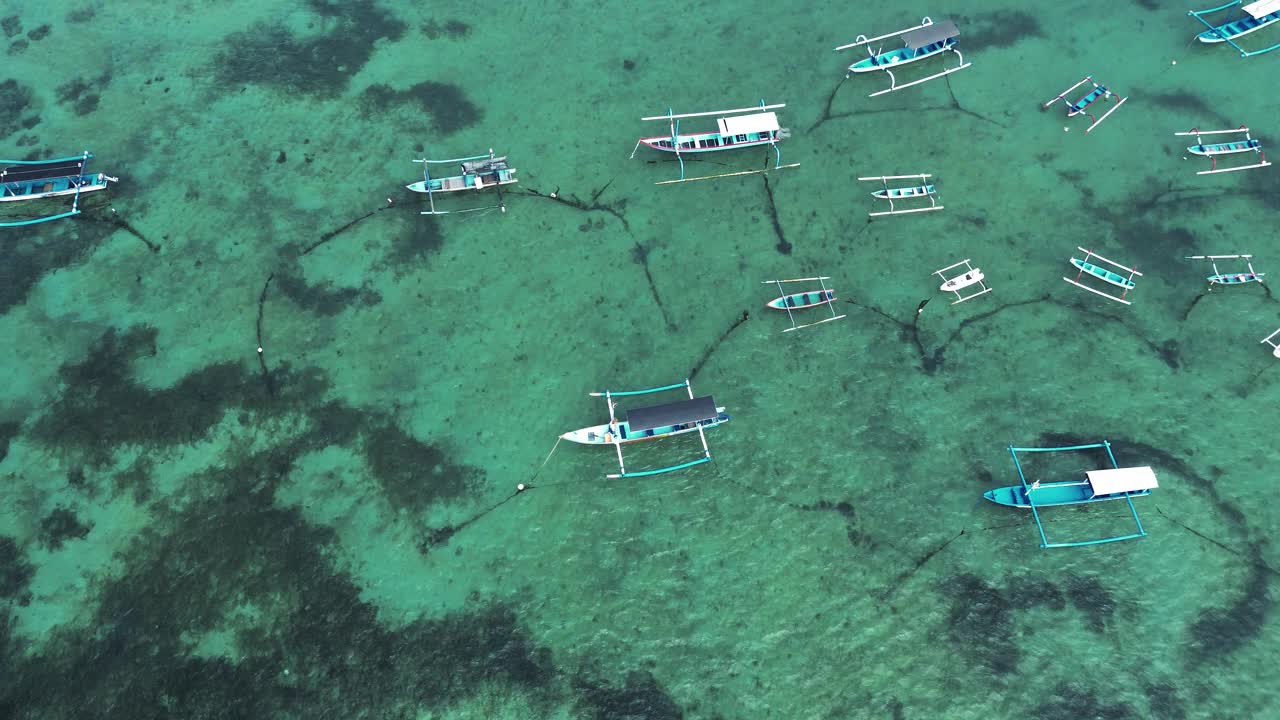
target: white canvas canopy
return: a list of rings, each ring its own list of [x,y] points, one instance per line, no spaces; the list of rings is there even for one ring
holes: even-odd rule
[[[1258,0],[1257,2],[1251,3],[1242,7],[1244,11],[1256,19],[1260,19],[1280,9],[1280,0]]]
[[[1158,487],[1157,479],[1151,467],[1122,468],[1088,471],[1086,474],[1095,496],[1129,492],[1137,492],[1153,489]]]
[[[761,133],[777,131],[781,128],[774,112],[765,112],[749,115],[719,118],[718,121],[720,134],[724,136],[753,133]]]

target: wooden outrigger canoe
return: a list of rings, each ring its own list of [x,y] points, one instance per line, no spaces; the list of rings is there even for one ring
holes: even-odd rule
[[[872,196],[879,199],[894,200],[914,198],[928,196],[936,194],[936,190],[933,184],[920,185],[922,186],[895,188],[885,188],[872,192]]]
[[[24,220],[0,221],[0,227],[19,227],[57,220],[79,214],[78,201],[81,194],[105,189],[111,183],[119,180],[101,173],[86,173],[87,162],[95,156],[86,150],[81,155],[57,159],[34,161],[0,160],[0,202],[6,203],[30,201],[68,196],[74,196],[71,209],[67,211]]]
[[[1195,260],[1211,260],[1213,273],[1205,278],[1211,285],[1239,285],[1254,282],[1263,283],[1266,273],[1257,273],[1251,263],[1252,254],[1232,254],[1228,255],[1211,255],[1185,256],[1184,259]],[[1217,262],[1221,259],[1244,260],[1248,270],[1244,272],[1222,272],[1217,267]]]
[[[1201,171],[1196,174],[1201,175],[1223,173],[1266,167],[1272,165],[1266,159],[1259,140],[1251,137],[1250,130],[1246,125],[1233,129],[1203,131],[1193,127],[1190,131],[1175,133],[1175,136],[1194,136],[1197,144],[1187,147],[1188,153],[1211,158],[1211,166],[1209,170]],[[1218,169],[1217,164],[1218,156],[1235,154],[1254,151],[1258,156],[1258,162],[1252,164]],[[1226,142],[1212,143],[1204,143],[1202,137],[1206,135],[1223,135],[1226,134],[1243,134],[1244,138]]]
[[[717,406],[712,396],[694,397],[688,379],[680,383],[645,390],[629,391],[606,391],[589,393],[593,397],[604,397],[608,406],[610,418],[608,423],[563,433],[560,439],[587,445],[613,445],[617,452],[620,472],[606,476],[612,478],[648,476],[666,473],[709,462],[711,458],[704,431],[729,421],[730,417],[723,407]],[[627,472],[621,446],[626,444],[675,436],[697,432],[704,448],[702,457],[672,466],[646,471]],[[684,388],[689,396],[687,400],[628,410],[624,420],[619,421],[615,415],[616,407],[613,398],[657,393]]]
[[[1280,43],[1255,51],[1249,51],[1236,44],[1236,40],[1280,21],[1280,0],[1259,0],[1246,5],[1240,0],[1233,0],[1221,6],[1205,10],[1188,12],[1188,16],[1194,17],[1208,28],[1195,36],[1199,42],[1207,44],[1227,43],[1240,52],[1242,58],[1263,54],[1280,48]],[[1215,26],[1201,16],[1229,9],[1240,5],[1245,15]]]
[[[1082,271],[1111,284],[1126,289],[1132,289],[1137,286],[1132,280],[1106,269],[1085,261],[1074,258],[1072,258],[1071,263]]]
[[[1020,481],[1019,485],[992,489],[984,493],[984,497],[993,503],[1014,508],[1030,509],[1041,539],[1040,548],[1075,547],[1102,544],[1147,536],[1131,499],[1147,495],[1159,485],[1151,466],[1119,468],[1108,441],[1086,445],[1048,448],[1029,448],[1009,447]],[[1049,542],[1039,515],[1039,508],[1084,504],[1122,499],[1127,503],[1136,526],[1136,532],[1117,536],[1068,542]],[[1053,482],[1027,482],[1018,453],[1043,453],[1090,450],[1104,449],[1112,468],[1087,471],[1084,480]]]
[[[495,209],[506,210],[501,197],[501,186],[517,183],[516,169],[510,167],[505,156],[496,156],[491,148],[489,154],[463,158],[440,160],[423,159],[413,161],[424,164],[424,180],[405,186],[409,191],[428,194],[429,210],[420,212],[425,215],[437,215]],[[450,211],[438,211],[434,205],[434,194],[472,190],[479,191],[498,187],[498,205]],[[442,177],[431,177],[430,165],[459,163],[460,171],[458,175]]]
[[[718,111],[676,114],[670,108],[666,115],[643,117],[642,121],[666,120],[669,124],[669,134],[662,136],[641,137],[633,150],[632,160],[642,145],[661,152],[674,153],[680,165],[680,178],[656,183],[660,185],[761,173],[765,170],[736,171],[699,177],[686,177],[683,154],[699,154],[770,145],[775,154],[774,170],[797,167],[799,163],[782,165],[778,142],[790,138],[790,129],[781,127],[775,110],[786,107],[785,103],[768,105],[762,99],[759,106]],[[717,130],[692,133],[681,133],[680,119],[717,116]]]
[[[778,310],[792,310],[809,308],[831,303],[836,300],[834,288],[823,291],[810,291],[785,295],[768,302],[767,307]]]

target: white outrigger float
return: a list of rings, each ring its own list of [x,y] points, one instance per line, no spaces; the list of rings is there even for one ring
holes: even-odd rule
[[[718,407],[712,396],[694,397],[688,379],[680,383],[644,390],[591,392],[590,397],[605,397],[609,410],[610,422],[563,433],[561,439],[588,445],[613,445],[618,453],[619,473],[606,475],[610,479],[658,475],[709,462],[711,458],[703,429],[717,426],[731,420],[724,407]],[[627,472],[621,448],[623,444],[658,439],[697,431],[702,442],[703,456],[677,465],[651,470]],[[658,393],[685,388],[689,396],[688,400],[628,410],[624,420],[617,421],[614,398]]]
[[[1194,260],[1207,260],[1211,261],[1214,273],[1206,278],[1212,290],[1212,285],[1238,285],[1253,282],[1262,283],[1266,273],[1259,273],[1254,270],[1251,262],[1252,254],[1231,254],[1229,255],[1207,255],[1187,256],[1183,259]],[[1217,266],[1217,260],[1226,259],[1244,259],[1248,272],[1234,272],[1222,273]]]
[[[762,281],[762,284],[773,284],[777,286],[781,296],[766,303],[768,308],[786,311],[793,327],[782,330],[784,333],[844,318],[844,314],[837,315],[834,309],[835,290],[826,288],[825,281],[832,278],[826,276],[819,277],[779,280]],[[792,311],[816,307],[826,305],[833,316],[810,323],[797,325]],[[820,282],[820,289],[789,294],[783,287],[783,283],[810,282]]]
[[[1084,133],[1089,133],[1126,102],[1128,98],[1119,96],[1107,87],[1094,81],[1093,76],[1087,76],[1080,81],[1065,90],[1057,96],[1042,104],[1042,111],[1059,102],[1064,103],[1067,107],[1067,118],[1083,114],[1093,121]],[[1098,119],[1091,113],[1086,110],[1095,102],[1101,99],[1105,101],[1111,99],[1113,95],[1119,100]],[[1092,85],[1094,89],[1073,102],[1066,100],[1066,96],[1077,88],[1087,83]]]
[[[644,117],[642,121],[666,120],[669,124],[670,133],[664,136],[641,137],[633,150],[632,160],[641,145],[666,153],[674,153],[679,163],[680,175],[679,179],[655,182],[661,185],[766,173],[773,170],[799,167],[799,163],[782,165],[778,141],[790,138],[790,129],[781,127],[774,110],[786,107],[785,103],[768,105],[762,99],[759,106],[716,111],[676,114],[669,107],[667,115]],[[756,146],[770,146],[776,155],[772,168],[729,172],[697,177],[686,177],[684,154],[701,154]],[[717,116],[717,130],[681,134],[680,119]]]
[[[1242,0],[1233,0],[1221,6],[1204,10],[1188,12],[1188,16],[1194,17],[1208,29],[1197,35],[1197,39],[1202,43],[1210,44],[1225,43],[1236,49],[1242,59],[1266,53],[1280,48],[1280,42],[1256,51],[1248,51],[1236,43],[1236,39],[1280,22],[1280,0],[1259,0],[1245,5]],[[1203,16],[1237,7],[1238,5],[1245,15],[1236,19],[1228,18],[1226,22],[1216,26],[1205,20]]]
[[[928,181],[932,174],[916,174],[912,175],[858,177],[858,181],[877,181],[882,183],[882,188],[871,193],[873,198],[889,201],[889,211],[869,212],[869,217],[939,211],[945,208],[937,202],[937,192],[934,184]],[[900,201],[926,199],[931,203],[929,207],[912,207],[898,210],[894,201]],[[903,187],[889,187],[887,180],[918,180],[920,184]]]
[[[424,165],[424,180],[406,186],[409,191],[427,194],[430,208],[419,213],[425,215],[442,215],[498,209],[505,214],[506,209],[502,199],[501,186],[519,182],[515,176],[516,170],[508,165],[506,156],[497,157],[491,148],[487,155],[443,160],[417,159],[413,161]],[[434,204],[434,194],[456,192],[468,190],[481,191],[489,188],[497,188],[497,204],[451,211],[437,210]],[[430,171],[431,165],[460,164],[460,174],[446,177],[432,177]]]
[[[1272,354],[1275,358],[1280,358],[1280,341],[1277,341],[1277,337],[1280,337],[1280,329],[1278,329],[1260,342],[1263,344],[1267,344],[1273,348]]]
[[[1127,305],[1132,305],[1126,298],[1127,292],[1135,288],[1136,284],[1133,278],[1143,276],[1137,270],[1112,261],[1082,247],[1077,247],[1086,256],[1083,260],[1071,258],[1070,263],[1079,270],[1075,279],[1063,277],[1066,282],[1111,300]],[[1119,296],[1091,287],[1080,282],[1085,274],[1122,290]],[[1094,263],[1093,259],[1129,273],[1127,277]]]
[[[954,293],[958,299],[950,304],[955,305],[988,293],[993,290],[984,283],[985,277],[980,269],[972,267],[969,258],[933,272],[943,280],[940,291]],[[949,279],[945,273],[964,265],[964,270]],[[960,291],[974,286],[981,287],[980,291],[971,291],[964,295]]]
[[[888,88],[872,93],[868,97],[874,97],[924,83],[970,67],[972,63],[966,63],[956,45],[959,32],[954,23],[948,20],[935,23],[928,17],[924,17],[920,25],[880,36],[869,38],[860,34],[854,42],[834,48],[836,52],[865,45],[870,56],[848,66],[846,78],[856,73],[883,71],[888,75],[891,84]],[[959,65],[928,76],[899,85],[892,69],[940,55],[946,51],[956,54]],[[904,46],[882,53],[883,47],[871,51],[869,43],[902,35]]]
[[[1188,153],[1211,158],[1211,166],[1209,170],[1199,171],[1196,175],[1202,175],[1232,172],[1266,167],[1272,164],[1265,159],[1265,154],[1261,148],[1260,141],[1251,137],[1249,128],[1245,125],[1236,129],[1214,130],[1204,131],[1194,128],[1189,131],[1173,133],[1177,136],[1196,136],[1196,144],[1187,148]],[[1217,169],[1217,156],[1241,153],[1253,151],[1258,155],[1258,162],[1253,164]],[[1245,138],[1216,143],[1203,143],[1202,135],[1243,134]]]

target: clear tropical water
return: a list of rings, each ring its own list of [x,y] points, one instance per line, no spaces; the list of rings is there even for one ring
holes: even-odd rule
[[[0,235],[0,353],[0,716],[23,718],[1268,718],[1280,712],[1268,671],[1277,663],[1275,471],[1280,371],[1260,339],[1280,326],[1280,304],[1266,285],[1204,290],[1209,268],[1185,255],[1253,253],[1258,271],[1280,273],[1275,168],[1202,177],[1175,131],[1249,124],[1267,148],[1280,139],[1274,55],[1242,60],[1228,50],[1188,44],[1198,27],[1182,7],[1157,2],[789,8],[775,4],[490,4],[377,2],[1,3],[0,155],[18,159],[90,151],[119,184],[86,200],[83,216]],[[1110,439],[1121,465],[1153,465],[1162,487],[1136,502],[1149,538],[1088,548],[1044,551],[1026,514],[980,501],[984,490],[1017,482],[1007,445],[1051,445]],[[676,474],[613,482],[610,450],[554,443],[560,432],[604,421],[607,408],[588,391],[665,385],[688,377],[734,416],[707,436],[715,462]],[[670,187],[676,165],[632,143],[663,128],[641,116],[747,106],[783,101],[785,171]],[[924,14],[956,20],[969,70],[877,99],[884,76],[842,77],[857,52],[832,53],[832,46],[914,25]],[[427,218],[403,186],[422,177],[413,159],[482,154],[492,147],[520,170],[506,211]],[[847,319],[788,334],[763,279],[831,275]],[[945,211],[867,221],[872,187],[857,176],[933,173]],[[1063,283],[1079,245],[1142,271],[1126,308]],[[1038,106],[1088,73],[1131,99],[1096,130]],[[1045,529],[1061,540],[1131,529],[1125,508],[1048,510]],[[953,307],[930,272],[970,257],[994,292]],[[627,448],[629,470],[696,458],[696,437]],[[1060,480],[1100,466],[1096,455],[1035,458],[1028,476]],[[690,175],[757,169],[767,160],[755,149],[690,164]]]

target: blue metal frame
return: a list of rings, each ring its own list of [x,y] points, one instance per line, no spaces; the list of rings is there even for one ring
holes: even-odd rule
[[[0,160],[0,165],[40,165],[57,162],[63,162],[80,161],[80,173],[76,176],[66,175],[67,178],[75,177],[79,182],[74,183],[76,188],[71,210],[58,214],[22,221],[0,222],[0,228],[29,226],[71,217],[80,214],[78,203],[82,187],[86,181],[85,169],[89,160],[94,157],[91,152],[85,151],[80,155],[63,158],[48,159],[35,161]],[[32,198],[32,200],[47,199],[45,198]]]
[[[1069,542],[1049,543],[1034,498],[1031,485],[1027,484],[1017,453],[1074,451],[1105,448],[1113,468],[1119,469],[1109,442],[1105,440],[1100,443],[1085,445],[1050,448],[1023,448],[1010,446],[1008,449],[1012,457],[1041,540],[1040,548],[1078,547],[1102,544],[1140,538],[1147,535],[1141,523],[1132,500],[1133,493],[1122,493],[1128,506],[1137,528],[1137,533],[1098,539]]]
[[[1257,51],[1247,51],[1221,32],[1221,28],[1233,21],[1229,20],[1217,26],[1211,24],[1200,16],[1214,13],[1229,8],[1243,5],[1243,0],[1234,0],[1218,7],[1199,11],[1189,11],[1188,16],[1194,17],[1208,28],[1208,32],[1219,38],[1239,51],[1241,58],[1246,58],[1266,53],[1280,48],[1280,43],[1271,46]],[[1280,13],[1272,13],[1269,17]]]
[[[621,449],[621,442],[613,443],[618,455],[619,473],[606,475],[611,479],[641,477],[659,475],[710,462],[711,458],[702,425],[698,425],[698,431],[704,450],[703,457],[667,467],[651,470],[631,472],[626,471]],[[593,397],[604,397],[609,408],[610,424],[616,424],[612,397],[636,396],[676,390],[682,388],[687,391],[690,399],[694,397],[689,379],[685,379],[683,382],[644,390],[626,391],[607,391],[589,393]]]

